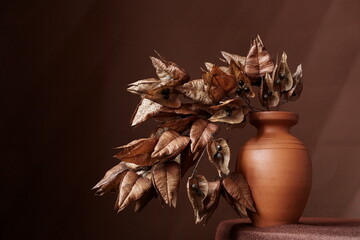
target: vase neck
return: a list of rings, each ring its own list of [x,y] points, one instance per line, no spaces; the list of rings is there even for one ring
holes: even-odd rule
[[[298,115],[290,112],[278,112],[273,111],[269,112],[259,112],[251,114],[250,119],[250,123],[256,127],[258,131],[256,135],[265,137],[268,136],[275,136],[279,137],[289,135],[289,131],[291,127],[295,125],[298,121]]]

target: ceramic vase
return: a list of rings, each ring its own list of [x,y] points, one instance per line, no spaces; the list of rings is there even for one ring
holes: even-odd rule
[[[250,114],[250,123],[257,128],[257,134],[243,145],[240,149],[236,164],[236,170],[243,174],[249,185],[254,201],[257,213],[247,212],[254,226],[262,227],[296,223],[302,214],[306,205],[311,188],[312,178],[312,168],[308,150],[302,142],[290,133],[289,129],[298,122],[298,115],[290,112],[274,111],[264,111]]]

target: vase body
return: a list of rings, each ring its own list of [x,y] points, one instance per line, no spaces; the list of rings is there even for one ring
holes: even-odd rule
[[[240,149],[236,164],[236,170],[243,174],[249,185],[254,201],[257,213],[248,212],[249,217],[255,226],[260,227],[297,223],[304,210],[311,189],[312,177],[312,167],[308,151],[302,142],[289,132],[290,128],[298,122],[298,115],[290,112],[269,111],[267,112],[259,112],[250,114],[250,123],[257,128],[257,132],[256,136],[247,141]]]

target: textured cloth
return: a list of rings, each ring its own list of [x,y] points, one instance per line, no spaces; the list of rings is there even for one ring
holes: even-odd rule
[[[360,240],[360,219],[323,218],[301,218],[298,224],[293,224],[270,227],[259,228],[253,227],[248,219],[235,219],[223,221],[218,225],[216,233],[216,240],[251,240],[255,239],[258,240],[301,240],[305,239],[308,240],[312,239],[319,240],[343,240],[347,239],[354,240]]]

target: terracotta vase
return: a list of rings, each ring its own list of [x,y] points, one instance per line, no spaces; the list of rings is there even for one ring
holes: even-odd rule
[[[250,114],[250,123],[257,128],[257,134],[243,145],[239,152],[236,165],[236,170],[242,173],[249,184],[255,204],[257,212],[248,214],[253,224],[258,227],[271,226],[296,223],[302,214],[308,199],[311,187],[312,177],[312,168],[310,158],[307,150],[303,143],[289,132],[290,128],[298,122],[298,115],[290,112],[272,111],[266,112],[259,112]]]

